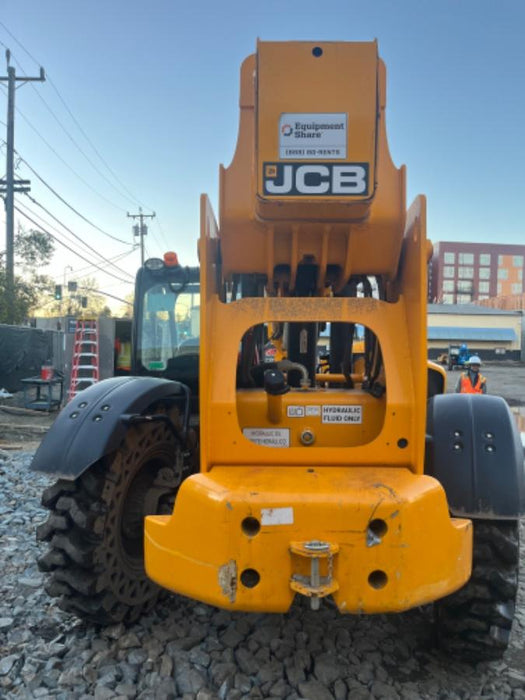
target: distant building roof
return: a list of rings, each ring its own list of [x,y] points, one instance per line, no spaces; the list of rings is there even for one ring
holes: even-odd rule
[[[510,254],[513,254],[514,252],[521,253],[525,250],[525,245],[521,244],[512,244],[481,242],[449,241],[440,241],[432,243],[434,248],[447,248],[455,250],[462,250],[466,251],[480,249],[484,249],[490,252],[493,251],[506,251]]]
[[[427,340],[444,340],[461,342],[480,341],[502,341],[511,342],[516,341],[516,334],[513,329],[505,328],[475,328],[462,328],[450,326],[429,326],[427,330]]]
[[[435,304],[429,303],[427,309],[429,314],[447,314],[470,315],[521,315],[521,311],[517,310],[506,310],[482,306],[475,304]]]

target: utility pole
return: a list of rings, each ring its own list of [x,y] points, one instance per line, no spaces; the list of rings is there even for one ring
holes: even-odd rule
[[[14,192],[28,192],[30,182],[26,180],[14,180],[14,119],[16,82],[45,81],[45,70],[41,68],[39,77],[17,77],[15,69],[10,63],[10,51],[6,49],[7,76],[0,76],[0,81],[8,83],[7,127],[6,150],[6,180],[0,180],[0,194],[5,194],[6,226],[6,294],[8,323],[14,323]]]
[[[144,219],[149,218],[154,218],[156,214],[154,212],[150,215],[146,215],[142,213],[142,209],[143,208],[139,207],[139,214],[131,214],[127,213],[127,217],[135,219],[138,218],[140,222],[139,224],[133,226],[133,234],[140,237],[141,257],[141,265],[145,264],[144,263],[144,236],[147,235],[147,227],[144,223]]]

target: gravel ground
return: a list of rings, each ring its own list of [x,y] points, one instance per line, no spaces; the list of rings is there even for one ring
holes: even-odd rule
[[[267,615],[231,613],[171,595],[151,613],[127,628],[121,625],[103,629],[84,624],[59,609],[43,590],[43,577],[34,562],[41,549],[35,540],[35,527],[46,518],[40,503],[41,491],[51,482],[47,477],[29,472],[32,452],[0,453],[0,527],[3,570],[0,585],[0,698],[96,698],[167,698],[236,700],[240,698],[303,698],[315,700],[378,698],[416,700],[429,698],[508,698],[525,699],[525,580],[520,582],[520,602],[513,629],[511,646],[502,662],[468,665],[446,657],[434,648],[428,608],[403,614],[353,617],[340,615],[326,603],[316,613],[297,603],[287,615]]]
[[[375,698],[417,700],[440,698],[525,699],[525,570],[522,566],[518,606],[510,646],[503,661],[469,665],[443,655],[434,648],[429,609],[418,609],[400,615],[342,616],[325,601],[317,613],[298,602],[286,615],[241,614],[228,612],[170,595],[152,612],[126,628],[122,624],[103,629],[90,626],[59,610],[43,589],[43,575],[37,570],[36,559],[47,548],[35,541],[35,529],[47,516],[40,504],[41,493],[53,480],[29,471],[33,451],[0,451],[0,548],[3,568],[0,580],[0,698],[104,699],[109,698],[167,698],[236,700],[242,698],[274,698],[328,700]],[[508,403],[523,406],[522,379],[504,372],[501,380],[487,367],[491,393],[496,393],[495,381],[506,382],[515,395]],[[525,556],[525,522],[521,523],[522,562]]]

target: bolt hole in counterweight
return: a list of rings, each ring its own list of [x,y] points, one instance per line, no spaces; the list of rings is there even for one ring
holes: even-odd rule
[[[242,532],[249,537],[255,537],[259,532],[261,527],[260,523],[256,518],[252,517],[247,517],[242,520],[241,526]]]
[[[381,538],[387,533],[388,529],[388,525],[384,520],[380,519],[374,519],[369,523],[368,528],[371,533],[377,538]]]
[[[312,53],[314,57],[318,58],[322,56],[323,54],[323,50],[321,47],[317,46],[312,49]]]
[[[247,588],[253,588],[259,584],[260,578],[260,574],[254,569],[246,569],[241,572],[240,579],[242,585]]]
[[[388,581],[387,575],[384,571],[380,570],[375,570],[371,572],[368,578],[368,582],[371,587],[377,590],[381,589],[385,587]]]

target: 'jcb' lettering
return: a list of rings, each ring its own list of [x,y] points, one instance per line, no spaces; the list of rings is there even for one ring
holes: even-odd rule
[[[369,168],[367,163],[347,163],[343,164],[323,163],[263,163],[263,189],[265,195],[278,196],[359,196],[368,195],[368,176]]]

